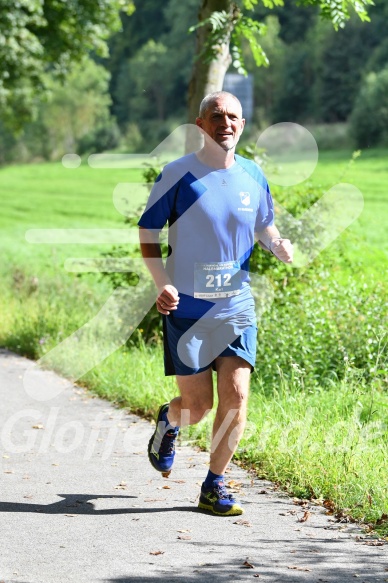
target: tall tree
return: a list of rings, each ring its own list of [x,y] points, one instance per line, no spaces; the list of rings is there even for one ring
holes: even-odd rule
[[[11,119],[19,126],[30,117],[35,95],[44,90],[45,73],[49,70],[59,76],[65,76],[73,62],[80,62],[83,57],[91,51],[105,55],[107,51],[105,40],[112,31],[120,28],[119,10],[131,11],[133,7],[133,0],[68,0],[0,0],[0,117]]]
[[[243,72],[244,66],[241,47],[243,37],[248,41],[257,65],[268,64],[266,56],[260,45],[259,38],[265,31],[265,25],[248,16],[248,12],[254,9],[260,0],[202,0],[198,17],[198,22],[192,29],[197,33],[196,55],[189,87],[189,121],[193,123],[197,114],[200,102],[207,93],[222,89],[223,80],[228,67],[232,62],[238,71]],[[322,18],[330,20],[333,24],[335,29],[342,28],[350,17],[351,11],[355,11],[362,21],[368,20],[367,7],[373,4],[373,0],[343,0],[337,3],[330,0],[300,0],[299,5],[306,6],[318,7]],[[270,9],[283,4],[283,0],[262,0],[263,4]]]

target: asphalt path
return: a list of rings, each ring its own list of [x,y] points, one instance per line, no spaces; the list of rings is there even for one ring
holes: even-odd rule
[[[242,517],[218,517],[197,510],[200,486],[207,471],[208,455],[186,445],[179,446],[173,472],[168,479],[162,478],[147,462],[147,444],[153,429],[150,423],[91,395],[83,389],[46,370],[35,375],[35,388],[24,389],[25,372],[33,370],[33,362],[0,349],[0,462],[1,489],[0,504],[0,583],[123,583],[160,581],[217,583],[238,581],[340,583],[359,581],[367,583],[388,581],[387,547],[367,538],[353,525],[335,523],[319,505],[300,506],[270,483],[257,479],[233,464],[226,478],[231,487],[247,509]]]

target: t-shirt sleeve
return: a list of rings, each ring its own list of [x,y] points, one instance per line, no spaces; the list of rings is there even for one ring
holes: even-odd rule
[[[173,211],[177,192],[179,186],[178,182],[174,182],[173,178],[165,168],[155,181],[153,186],[144,211],[138,223],[139,226],[148,229],[161,230],[165,225],[171,216]]]
[[[255,228],[255,232],[259,232],[269,226],[273,226],[275,217],[274,210],[274,206],[273,201],[267,181],[266,180],[263,186],[259,185],[260,195],[260,201],[258,210],[256,218]]]

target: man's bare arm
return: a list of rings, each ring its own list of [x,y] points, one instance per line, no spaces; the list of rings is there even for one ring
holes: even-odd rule
[[[293,259],[293,247],[289,239],[282,238],[276,226],[272,225],[255,234],[255,238],[262,248],[271,252],[280,260],[285,263],[292,263]]]
[[[151,274],[157,288],[158,292],[156,303],[157,308],[159,312],[165,315],[169,315],[170,311],[176,310],[179,302],[178,290],[173,286],[164,266],[158,234],[141,227],[139,233],[141,254],[146,265]]]

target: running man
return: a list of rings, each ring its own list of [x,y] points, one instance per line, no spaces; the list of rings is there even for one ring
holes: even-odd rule
[[[250,378],[255,363],[257,330],[254,302],[249,283],[249,258],[256,241],[282,261],[291,264],[293,256],[292,245],[288,239],[282,239],[274,223],[273,203],[267,182],[260,168],[253,162],[235,154],[235,149],[245,125],[240,101],[228,92],[217,92],[206,96],[202,101],[196,124],[205,138],[203,148],[167,164],[154,184],[145,210],[139,222],[141,253],[157,287],[156,307],[163,317],[165,375],[175,375],[180,395],[160,407],[156,421],[156,428],[148,447],[149,460],[155,469],[162,473],[171,471],[175,454],[175,443],[180,427],[199,422],[213,406],[213,369],[217,379],[218,405],[214,422],[209,471],[202,485],[199,506],[221,516],[240,515],[244,510],[233,495],[228,494],[224,482],[224,473],[242,436],[245,425]],[[158,235],[167,222],[170,252],[164,266]]]

